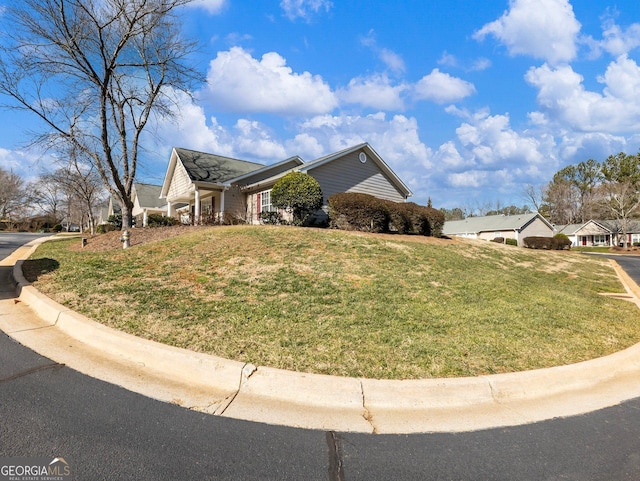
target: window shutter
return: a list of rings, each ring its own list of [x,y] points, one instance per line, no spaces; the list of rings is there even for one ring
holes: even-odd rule
[[[261,195],[262,194],[258,193],[256,195],[256,220],[260,221],[261,205]]]

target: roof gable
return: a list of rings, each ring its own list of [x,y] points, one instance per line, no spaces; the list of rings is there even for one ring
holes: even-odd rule
[[[394,186],[405,198],[413,195],[413,193],[368,143],[363,143],[314,160],[304,164],[298,169],[300,172],[307,173],[314,169],[327,164],[359,150],[365,151],[368,159],[373,161],[381,172],[385,175]]]

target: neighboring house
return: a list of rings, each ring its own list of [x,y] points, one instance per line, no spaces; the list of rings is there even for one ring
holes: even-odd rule
[[[455,236],[475,239],[492,240],[497,237],[517,239],[519,245],[524,238],[534,236],[553,237],[554,233],[553,226],[541,215],[537,213],[531,213],[529,214],[507,215],[498,215],[478,217],[471,217],[461,220],[445,222],[443,229],[443,234],[447,236]]]
[[[557,233],[565,234],[572,242],[572,247],[581,246],[612,246],[614,236],[612,232],[609,228],[602,224],[593,220],[591,220],[583,224],[556,225],[555,229]]]
[[[96,225],[102,225],[107,224],[110,216],[117,214],[121,214],[122,211],[119,202],[111,195],[108,200],[98,207],[96,214]]]
[[[560,225],[556,226],[556,232],[565,234],[572,242],[572,246],[612,246],[624,244],[623,231],[619,221],[613,220],[590,220],[583,224]],[[640,221],[636,220],[629,220],[626,230],[626,241],[627,245],[640,244]]]
[[[132,215],[134,218],[137,226],[147,227],[148,223],[148,215],[155,214],[167,215],[167,204],[166,200],[160,198],[162,186],[158,185],[145,184],[141,183],[134,183],[132,190],[132,196],[133,204]]]
[[[261,164],[179,148],[173,148],[160,196],[167,202],[169,216],[178,216],[183,212],[197,223],[205,216],[211,216],[215,220],[221,220],[226,216],[234,217],[253,223],[259,223],[261,212],[275,210],[271,202],[271,190],[274,184],[286,174],[295,171],[309,174],[319,182],[323,193],[323,216],[328,213],[328,198],[335,193],[348,192],[366,193],[381,198],[403,203],[412,193],[369,144],[364,143],[306,163],[300,157],[296,156],[268,166]],[[188,205],[182,210],[176,209],[177,202]]]

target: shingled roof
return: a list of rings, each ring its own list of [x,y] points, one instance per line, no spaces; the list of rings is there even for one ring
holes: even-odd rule
[[[262,164],[211,154],[180,148],[174,148],[177,154],[191,180],[197,182],[223,183],[240,176],[265,167]]]
[[[142,183],[135,183],[134,186],[139,205],[144,208],[160,208],[166,205],[166,199],[160,199],[160,197],[162,186]]]

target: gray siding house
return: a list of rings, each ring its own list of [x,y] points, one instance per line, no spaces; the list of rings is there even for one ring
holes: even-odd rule
[[[553,227],[544,217],[537,213],[529,213],[531,214],[509,215],[499,215],[476,217],[470,217],[462,220],[445,222],[443,229],[443,234],[449,236],[455,236],[475,239],[492,240],[497,237],[517,239],[519,245],[524,238],[534,236],[549,237],[553,237],[554,233]]]
[[[237,159],[178,148],[173,149],[161,191],[160,196],[167,204],[167,215],[188,218],[195,223],[201,222],[205,216],[210,216],[216,221],[231,217],[254,223],[260,223],[260,213],[264,211],[274,211],[270,196],[273,185],[287,173],[296,171],[309,174],[317,180],[322,189],[324,205],[318,215],[326,215],[328,211],[328,198],[335,193],[349,192],[364,193],[397,202],[404,202],[412,193],[409,189],[367,142],[306,163],[298,155],[270,165],[264,165]],[[184,206],[176,209],[176,205]]]

